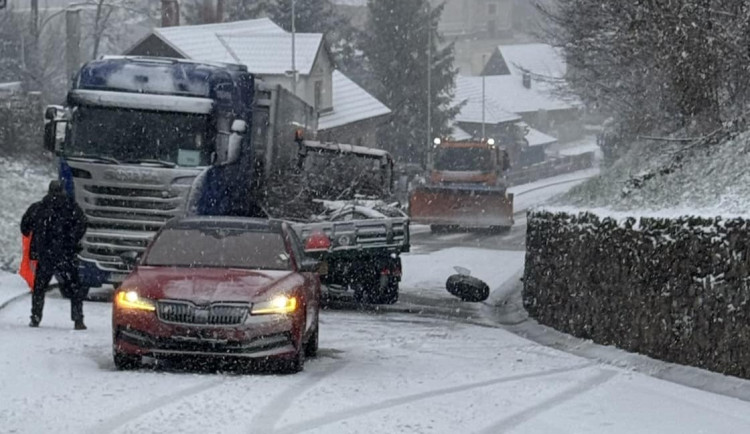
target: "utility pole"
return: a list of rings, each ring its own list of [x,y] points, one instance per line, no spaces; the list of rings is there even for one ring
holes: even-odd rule
[[[432,29],[431,10],[429,0],[426,1],[427,12],[427,18],[428,22],[427,29],[428,35],[427,42],[428,40],[427,53],[427,140],[426,142],[428,147],[427,158],[427,166],[429,170],[432,166],[432,144],[433,140],[432,133],[431,117],[432,101],[431,92],[432,58]]]
[[[482,74],[482,121],[481,128],[482,140],[486,139],[485,126],[485,105],[486,101],[485,94],[485,74],[483,69]],[[485,66],[486,53],[482,57],[482,62]]]
[[[297,96],[297,81],[296,58],[296,51],[295,40],[296,36],[295,9],[296,0],[291,0],[291,28],[292,32],[291,45],[291,58],[292,80],[292,90],[294,95]]]

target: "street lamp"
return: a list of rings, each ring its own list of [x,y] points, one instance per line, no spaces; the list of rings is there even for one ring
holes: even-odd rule
[[[291,63],[292,85],[292,91],[295,96],[297,95],[297,81],[296,58],[296,27],[295,6],[296,0],[291,0],[291,29],[292,33],[291,40]]]
[[[486,103],[485,90],[485,72],[484,70],[486,62],[486,54],[483,54],[482,57],[483,70],[482,71],[482,118],[481,131],[482,139],[486,139],[485,126],[485,107]]]
[[[426,4],[428,25],[427,26],[428,39],[427,54],[427,142],[428,146],[427,161],[427,167],[432,168],[432,154],[430,151],[430,142],[432,137],[431,128],[431,109],[432,104],[431,91],[432,47],[432,29],[431,10],[429,0]]]

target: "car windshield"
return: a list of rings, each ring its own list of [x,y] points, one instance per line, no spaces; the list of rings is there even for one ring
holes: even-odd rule
[[[65,155],[70,157],[81,156],[105,158],[113,158],[121,162],[160,161],[181,166],[199,166],[208,164],[211,151],[207,145],[208,120],[206,115],[123,109],[100,108],[81,106],[75,110],[68,141],[64,148]]]
[[[228,228],[193,228],[166,229],[156,238],[144,261],[144,265],[161,266],[228,268],[283,270],[291,270],[290,257],[281,234],[277,233]]]
[[[487,149],[465,148],[440,148],[437,153],[435,163],[436,170],[451,171],[491,171],[494,166],[493,155],[491,150]]]

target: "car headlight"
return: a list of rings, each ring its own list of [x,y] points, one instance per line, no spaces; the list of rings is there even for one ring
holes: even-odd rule
[[[154,301],[140,296],[136,291],[131,290],[129,291],[121,291],[117,293],[115,300],[116,305],[118,308],[151,311],[156,311],[156,305]]]
[[[254,303],[251,310],[251,314],[257,315],[266,314],[286,314],[294,312],[297,308],[298,303],[296,297],[293,297],[281,295],[274,298],[268,301],[256,303]]]

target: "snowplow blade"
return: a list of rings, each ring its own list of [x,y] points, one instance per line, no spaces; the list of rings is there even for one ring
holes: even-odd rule
[[[411,192],[409,203],[409,211],[411,218],[414,223],[433,225],[457,226],[467,228],[508,228],[513,225],[513,194],[507,194],[504,189],[488,187],[469,186],[465,187],[457,186],[419,186]]]

